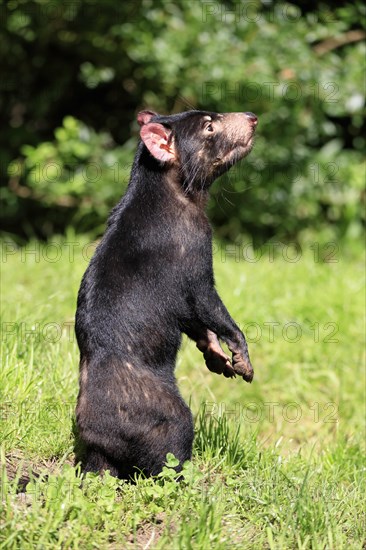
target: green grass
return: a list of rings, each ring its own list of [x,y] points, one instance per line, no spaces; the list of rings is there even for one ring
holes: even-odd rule
[[[238,379],[228,380],[208,372],[194,343],[184,340],[176,371],[181,391],[197,418],[193,461],[185,467],[183,481],[176,483],[172,457],[158,480],[140,478],[134,486],[112,478],[89,475],[81,485],[79,471],[73,467],[72,423],[78,386],[78,353],[72,326],[78,285],[87,264],[87,240],[70,235],[67,242],[79,242],[73,247],[60,239],[47,248],[36,242],[14,254],[11,246],[4,244],[2,261],[1,440],[1,521],[0,548],[53,548],[245,549],[257,548],[280,549],[365,549],[365,484],[364,435],[365,374],[363,345],[364,333],[364,263],[357,246],[340,248],[329,258],[329,248],[306,245],[295,263],[288,260],[297,256],[291,250],[278,248],[273,258],[270,249],[263,248],[259,261],[243,261],[241,249],[215,250],[215,269],[218,289],[233,317],[246,331],[256,376],[251,386]],[[25,493],[15,493],[19,478],[27,473],[32,477]],[[34,479],[32,471],[42,475]]]

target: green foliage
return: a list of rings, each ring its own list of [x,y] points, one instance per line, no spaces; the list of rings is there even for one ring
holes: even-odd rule
[[[55,140],[51,142],[43,142],[37,146],[24,145],[21,150],[25,160],[11,163],[8,170],[10,175],[24,174],[28,187],[36,199],[46,207],[58,206],[73,209],[72,224],[80,230],[92,227],[95,232],[101,231],[101,226],[118,197],[116,190],[120,188],[122,182],[127,183],[131,166],[131,148],[128,142],[122,147],[116,147],[109,135],[105,133],[97,133],[69,115],[63,121],[63,125],[55,130]]]
[[[254,150],[250,157],[214,186],[210,214],[220,236],[232,239],[247,232],[260,242],[274,235],[292,239],[310,228],[325,228],[336,236],[357,236],[365,220],[362,206],[365,166],[362,162],[365,95],[363,73],[365,51],[363,22],[366,9],[362,2],[347,2],[337,8],[329,2],[299,7],[293,2],[213,2],[146,0],[121,3],[105,0],[102,7],[95,2],[65,3],[60,0],[50,3],[39,0],[11,0],[3,8],[6,23],[0,43],[4,113],[8,113],[9,129],[1,133],[4,140],[0,161],[9,183],[4,192],[6,228],[10,231],[45,235],[62,230],[72,222],[78,230],[90,230],[99,233],[107,211],[119,198],[125,187],[136,141],[130,141],[135,113],[139,108],[147,107],[163,112],[176,112],[192,106],[220,112],[250,110],[259,115],[258,135]],[[34,167],[38,165],[42,176],[35,180]],[[98,164],[101,179],[95,178]],[[48,166],[52,162],[58,165],[53,170]]]

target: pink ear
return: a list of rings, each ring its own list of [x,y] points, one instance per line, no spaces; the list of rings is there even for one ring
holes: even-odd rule
[[[148,123],[154,116],[157,116],[157,113],[148,110],[144,110],[144,111],[139,112],[137,116],[137,121],[140,126],[144,126],[143,125]]]
[[[165,162],[175,160],[176,156],[173,144],[169,144],[169,139],[170,131],[161,124],[157,123],[147,123],[141,127],[140,134],[142,140],[152,155],[157,159]]]

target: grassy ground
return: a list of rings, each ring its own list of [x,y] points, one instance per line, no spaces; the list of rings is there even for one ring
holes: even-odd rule
[[[309,244],[299,250],[278,246],[262,248],[255,258],[248,247],[215,249],[216,284],[230,312],[246,332],[256,374],[252,386],[238,379],[228,381],[209,372],[194,345],[185,340],[178,360],[177,376],[181,390],[196,415],[196,434],[193,461],[186,466],[182,483],[175,483],[172,457],[158,481],[139,479],[136,485],[125,484],[106,475],[102,478],[90,475],[81,486],[79,474],[73,467],[72,423],[78,384],[78,353],[73,331],[76,292],[92,249],[86,241],[70,235],[67,242],[60,240],[46,246],[35,243],[16,252],[10,244],[3,244],[2,269],[1,436],[2,440],[1,521],[0,548],[47,548],[242,549],[250,548],[365,549],[365,485],[364,434],[365,374],[363,349],[364,265],[360,255],[344,246]],[[15,492],[20,477],[28,473],[32,479],[25,492]],[[32,470],[42,476],[33,479]]]

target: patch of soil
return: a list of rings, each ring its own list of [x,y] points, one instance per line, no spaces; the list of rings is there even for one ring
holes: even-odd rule
[[[31,477],[38,478],[42,475],[57,474],[60,470],[59,458],[54,457],[49,459],[34,461],[28,459],[23,456],[21,452],[17,451],[14,451],[5,456],[5,469],[7,477],[9,481],[17,480],[17,493],[24,493]],[[64,464],[66,463],[72,465],[73,463],[72,457],[62,462]]]
[[[166,526],[165,520],[166,520],[165,514],[163,512],[155,515],[153,522],[143,522],[138,528],[136,534],[130,534],[126,541],[126,549],[148,550],[154,548],[157,542],[165,530]],[[174,526],[170,525],[170,529],[174,530]]]

